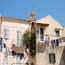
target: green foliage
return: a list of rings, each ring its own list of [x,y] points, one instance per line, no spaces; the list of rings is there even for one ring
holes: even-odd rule
[[[28,47],[30,42],[30,31],[26,31],[23,36],[23,40],[24,46],[25,44],[27,48]]]
[[[32,56],[35,56],[36,54],[36,37],[35,33],[29,32],[31,31],[26,31],[23,36],[23,43],[27,46],[25,47],[29,48],[29,50]]]
[[[29,48],[32,56],[36,55],[36,37],[35,33],[32,33],[31,31],[30,43],[30,44]]]

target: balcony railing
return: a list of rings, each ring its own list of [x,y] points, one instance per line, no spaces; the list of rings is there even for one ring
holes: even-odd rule
[[[24,49],[20,47],[14,47],[13,46],[12,51],[14,51],[18,53],[23,53],[24,51]]]
[[[54,46],[59,46],[61,44],[62,47],[62,44],[65,44],[65,37],[61,37],[62,38],[54,39],[54,40],[46,41],[44,40],[44,41],[39,41],[36,46],[37,49],[37,52],[44,52],[45,49],[46,48],[46,46],[49,46],[49,42],[52,45],[53,48]],[[64,46],[65,46],[65,45]]]

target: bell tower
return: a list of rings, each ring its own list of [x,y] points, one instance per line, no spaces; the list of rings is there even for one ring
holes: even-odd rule
[[[31,13],[31,32],[35,32],[36,26],[36,16],[34,8]]]

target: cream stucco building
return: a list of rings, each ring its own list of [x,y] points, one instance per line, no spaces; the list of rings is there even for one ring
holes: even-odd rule
[[[64,65],[65,63],[63,64],[64,60],[62,63],[61,60],[61,59],[63,55],[61,55],[65,53],[64,52],[65,47],[64,49],[65,44],[65,40],[63,43],[63,40],[61,40],[62,38],[63,37],[65,37],[65,30],[63,26],[51,16],[46,16],[46,17],[39,20],[36,22],[45,23],[49,24],[48,27],[47,26],[45,30],[44,28],[44,33],[48,35],[49,39],[49,47],[46,48],[44,52],[37,52],[36,57],[37,65],[60,65],[61,64]],[[50,63],[49,59],[50,61],[49,57],[49,53],[50,54],[53,53],[55,54],[55,63],[53,64],[54,63]],[[51,44],[54,44],[50,41],[52,40],[55,40],[55,42],[59,43],[58,46],[59,47],[54,47],[54,50],[51,46]],[[43,41],[39,43],[45,43]],[[60,43],[60,40],[62,41]],[[42,49],[44,48],[42,47],[41,47]],[[43,46],[43,45],[42,44],[42,46]],[[53,59],[52,58],[52,60],[53,60]],[[59,41],[58,41],[58,40],[59,40]]]
[[[1,55],[1,63],[3,63],[3,58],[4,60],[3,56],[4,58],[3,54],[4,50],[3,52],[3,44],[7,44],[6,45],[10,50],[13,44],[17,45],[16,46],[16,47],[20,47],[23,48],[23,44],[22,39],[23,41],[23,35],[26,30],[31,30],[31,21],[24,20],[11,18],[7,17],[0,17],[0,38],[2,38],[1,42],[0,40],[1,44],[0,49],[1,53],[0,51]],[[44,27],[44,29],[50,24],[44,23],[40,24],[42,23],[37,23],[36,27],[37,25],[37,30],[38,28],[38,27],[42,26],[42,31]],[[39,33],[36,34],[39,35]],[[44,26],[43,27],[43,25],[44,25]],[[37,35],[37,37],[38,37],[38,36]],[[15,60],[15,59],[14,58],[14,60]]]
[[[14,43],[17,47],[23,47],[23,43],[24,44],[22,41],[24,32],[27,30],[30,30],[31,28],[31,21],[19,19],[17,19],[6,17],[0,17],[0,38],[2,38],[2,44],[5,43],[8,48],[11,48]],[[36,22],[36,44],[39,45],[37,44],[41,45],[39,44],[44,44],[44,43],[46,39],[46,35],[50,38],[48,39],[49,41],[62,38],[63,37],[65,37],[65,31],[64,27],[51,16],[47,16],[39,20],[34,21]],[[37,64],[38,65],[43,65],[41,64],[45,65],[49,65],[49,64],[47,52],[44,52],[40,53],[42,52],[37,52],[36,56]],[[59,58],[60,60],[63,50],[63,48],[60,48],[59,52],[57,49],[57,54],[58,52],[57,56],[59,54]],[[1,55],[0,60],[1,58],[1,63],[3,63],[3,54],[4,53],[0,52],[0,57]],[[59,59],[56,63],[56,65],[60,65],[58,64],[60,61]],[[64,46],[65,42],[62,42]],[[59,44],[59,46],[62,46],[62,44]],[[44,54],[47,55],[47,56],[44,56]],[[51,43],[48,44],[51,45]],[[55,58],[58,59],[58,57]],[[0,48],[1,50],[1,46]],[[60,52],[60,54],[58,53]],[[38,48],[37,49],[38,51]],[[56,51],[55,52],[56,54]]]

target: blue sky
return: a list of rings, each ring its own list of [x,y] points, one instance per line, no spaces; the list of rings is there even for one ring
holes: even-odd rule
[[[48,15],[51,15],[52,16],[64,26],[65,26],[65,0],[0,0],[0,15],[8,17],[18,18],[23,19],[27,19],[29,16],[33,8],[35,9],[36,13],[38,19],[40,19]]]

